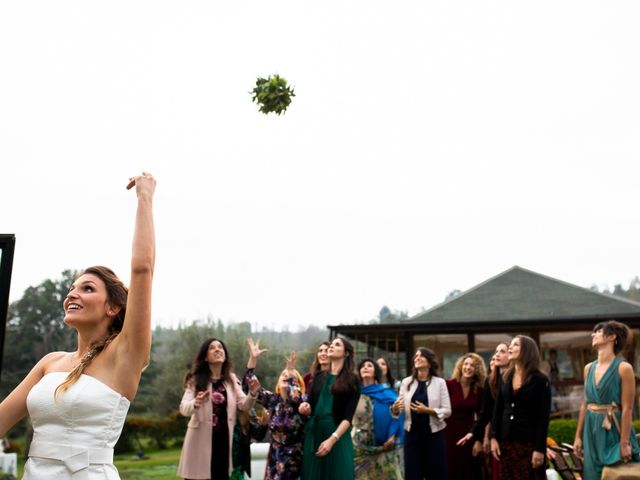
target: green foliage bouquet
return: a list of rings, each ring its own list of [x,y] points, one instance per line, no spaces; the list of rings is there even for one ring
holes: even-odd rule
[[[260,106],[259,111],[265,114],[273,112],[279,115],[285,112],[295,95],[293,89],[287,86],[287,80],[278,75],[268,76],[267,79],[259,77],[256,82],[256,86],[251,92],[253,96],[252,100]]]

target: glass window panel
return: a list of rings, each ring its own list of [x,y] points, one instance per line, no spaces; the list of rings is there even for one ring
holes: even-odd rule
[[[456,362],[460,356],[468,351],[467,334],[442,334],[440,335],[414,335],[414,344],[416,348],[422,346],[427,347],[434,351],[440,363],[440,373],[443,378],[448,378],[450,377]]]

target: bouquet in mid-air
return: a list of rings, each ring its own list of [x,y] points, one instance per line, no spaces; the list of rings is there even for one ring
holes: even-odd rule
[[[256,102],[259,106],[259,111],[265,114],[273,112],[279,115],[285,112],[295,95],[294,90],[287,85],[287,80],[276,74],[265,79],[261,77],[257,78],[255,88],[249,93],[253,94],[252,101]]]

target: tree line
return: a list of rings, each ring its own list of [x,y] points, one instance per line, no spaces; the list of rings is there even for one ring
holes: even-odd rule
[[[318,344],[328,338],[328,330],[311,325],[294,332],[269,329],[253,330],[249,322],[226,324],[219,319],[207,318],[173,328],[156,327],[154,331],[151,362],[143,374],[138,393],[131,407],[131,414],[159,417],[166,416],[177,409],[182,393],[183,378],[198,347],[205,338],[214,337],[222,339],[228,347],[237,374],[242,375],[246,363],[247,355],[245,342],[247,337],[261,338],[261,346],[271,350],[260,361],[258,372],[261,381],[267,388],[273,388],[284,365],[284,356],[294,350],[298,352],[298,369],[304,373],[311,364]],[[27,288],[20,299],[9,305],[0,391],[3,399],[22,380],[37,361],[48,352],[61,350],[72,351],[76,348],[74,331],[64,325],[62,303],[73,280],[78,272],[66,269],[58,278],[45,280],[38,285]],[[640,278],[636,277],[630,283],[627,289],[618,283],[613,289],[602,292],[640,301]],[[408,318],[407,312],[393,311],[385,306],[370,323],[394,323]],[[599,291],[594,285],[591,289]],[[328,319],[328,324],[335,319]]]
[[[174,328],[158,327],[154,328],[151,361],[149,367],[143,372],[137,396],[131,406],[130,414],[156,417],[164,417],[177,410],[183,391],[183,378],[200,344],[209,337],[215,337],[223,340],[227,346],[236,373],[240,376],[244,373],[247,357],[246,341],[247,337],[260,338],[262,346],[270,351],[261,358],[257,373],[264,386],[272,390],[280,373],[285,366],[284,357],[294,350],[298,352],[298,369],[303,373],[309,368],[319,344],[328,339],[328,331],[324,328],[311,326],[295,331],[281,331],[265,328],[258,331],[253,330],[249,322],[226,324],[219,319],[207,318],[194,321]],[[73,351],[76,347],[74,331],[64,324],[62,303],[77,272],[66,269],[58,278],[45,280],[38,285],[27,288],[21,298],[9,305],[0,391],[3,399],[21,381],[42,356],[51,351]]]

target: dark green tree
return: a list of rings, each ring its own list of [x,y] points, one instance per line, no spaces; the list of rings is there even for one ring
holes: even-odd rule
[[[64,316],[63,301],[77,272],[70,270],[65,270],[58,279],[46,279],[38,285],[27,288],[21,298],[10,305],[9,309],[4,352],[2,382],[0,389],[4,396],[17,385],[37,362],[41,358],[49,352],[62,350],[69,351],[76,348],[76,339],[74,330],[66,326],[63,321]]]

